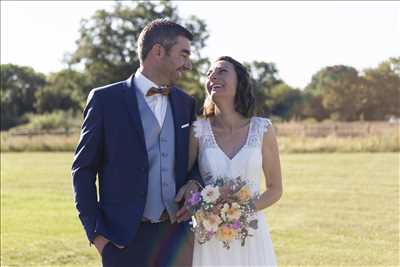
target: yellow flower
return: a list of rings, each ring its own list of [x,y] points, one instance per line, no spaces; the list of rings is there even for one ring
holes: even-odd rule
[[[239,219],[241,215],[240,205],[236,203],[232,203],[230,207],[226,202],[221,210],[221,217],[225,220],[229,220],[231,221]]]
[[[244,186],[244,187],[240,189],[240,191],[236,193],[239,199],[240,203],[246,202],[250,200],[251,198],[251,193],[248,187],[249,186]]]
[[[239,204],[235,203],[233,203],[227,212],[227,215],[228,219],[232,220],[236,220],[240,218],[241,214],[241,212]]]
[[[216,234],[217,239],[221,241],[229,241],[234,239],[237,233],[235,230],[227,226],[223,226],[219,228]]]
[[[203,223],[204,227],[207,231],[216,232],[220,223],[222,222],[218,215],[210,214],[204,218]]]
[[[194,215],[194,216],[196,220],[198,224],[199,222],[199,224],[203,222],[205,218],[205,215],[203,211],[202,210],[198,210]]]

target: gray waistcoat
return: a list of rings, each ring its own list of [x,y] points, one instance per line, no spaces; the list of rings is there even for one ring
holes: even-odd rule
[[[176,192],[174,164],[175,156],[175,134],[173,118],[171,107],[169,101],[168,102],[165,118],[161,130],[156,118],[146,102],[144,96],[140,90],[136,90],[140,115],[143,126],[146,146],[149,163],[148,190],[143,217],[153,220],[158,220],[164,209],[167,209],[171,219],[175,220],[175,214],[178,209],[178,207],[174,200]]]

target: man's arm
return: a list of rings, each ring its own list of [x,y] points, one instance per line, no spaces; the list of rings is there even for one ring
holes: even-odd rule
[[[197,159],[196,159],[193,166],[190,171],[186,177],[186,183],[179,190],[176,196],[175,201],[179,203],[183,200],[187,200],[191,195],[192,193],[200,190],[203,185],[204,187],[204,182],[202,181],[200,173],[198,168]],[[190,219],[191,215],[186,208],[184,204],[177,212],[176,217],[178,222],[185,221]],[[191,118],[191,126],[196,119],[196,108],[195,101],[194,98],[192,103]],[[193,141],[192,136],[189,137],[190,142]],[[192,152],[190,152],[188,148],[189,154]],[[192,155],[187,155],[190,157]]]
[[[204,183],[201,177],[199,170],[197,160],[197,156],[191,169],[187,177],[187,182],[190,182],[191,180],[195,181],[199,185],[204,186]],[[196,103],[194,99],[193,100],[193,101],[191,113],[191,126],[196,119],[197,119],[196,113]],[[189,136],[189,138],[192,138],[192,136]]]
[[[90,243],[94,241],[95,236],[96,222],[99,214],[99,210],[97,198],[96,181],[96,177],[102,160],[103,150],[103,122],[102,107],[96,94],[96,91],[92,90],[89,94],[86,107],[84,111],[84,121],[82,126],[80,140],[76,150],[72,166],[72,176],[76,207],[78,211],[80,219],[83,225]]]

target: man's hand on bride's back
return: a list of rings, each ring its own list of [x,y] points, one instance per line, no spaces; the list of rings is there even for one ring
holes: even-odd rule
[[[176,196],[175,201],[175,202],[180,203],[180,202],[188,200],[194,192],[198,192],[200,189],[200,187],[197,182],[193,180],[189,180],[185,185],[181,187]],[[191,214],[189,212],[186,208],[184,204],[183,204],[176,214],[176,219],[178,223],[189,220],[191,218]]]

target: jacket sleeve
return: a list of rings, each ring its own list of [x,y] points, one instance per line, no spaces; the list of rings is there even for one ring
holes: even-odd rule
[[[195,180],[197,182],[201,185],[204,186],[204,182],[201,177],[198,166],[198,163],[197,158],[192,168],[187,177],[187,181],[191,180]],[[196,103],[194,99],[193,100],[191,115],[191,125],[196,119],[196,113],[197,115],[196,108]]]
[[[103,156],[103,144],[104,140],[102,107],[100,103],[99,98],[95,90],[92,90],[88,97],[87,104],[84,111],[84,118],[79,143],[76,150],[72,166],[72,175],[75,203],[79,216],[90,242],[95,238],[96,222],[99,216],[99,207],[97,199],[96,176],[99,171]]]

